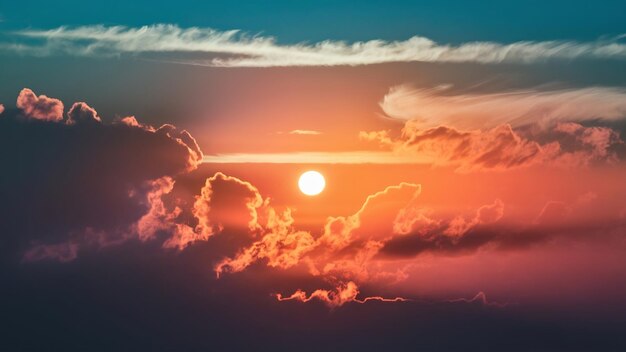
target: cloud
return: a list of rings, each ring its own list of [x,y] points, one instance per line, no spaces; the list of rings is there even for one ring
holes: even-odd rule
[[[356,298],[359,294],[358,286],[354,282],[350,281],[347,284],[338,286],[334,291],[319,289],[312,292],[309,296],[303,290],[296,290],[292,295],[284,297],[283,295],[279,293],[275,295],[278,301],[285,301],[294,300],[302,302],[308,302],[314,299],[320,300],[328,306],[332,308],[336,308],[350,302],[360,303],[362,304],[369,301],[392,302],[405,302],[410,300],[401,297],[389,298],[385,298],[378,296],[371,296],[360,299]]]
[[[75,103],[68,113],[67,119],[63,121],[63,104],[57,99],[35,95],[30,89],[23,89],[17,103],[19,109],[6,111],[0,120],[0,158],[3,170],[0,191],[3,198],[0,207],[3,216],[0,222],[0,232],[8,235],[2,251],[24,252],[24,260],[56,259],[71,260],[82,246],[91,244],[104,245],[121,242],[129,238],[151,239],[159,228],[156,221],[159,217],[172,215],[162,206],[161,197],[171,191],[174,177],[195,169],[202,159],[202,154],[192,137],[170,125],[157,129],[148,126],[103,122],[95,110],[84,103]]]
[[[95,110],[83,102],[77,102],[79,103],[74,103],[68,112],[68,118],[66,122],[67,124],[86,123],[100,123],[101,119]]]
[[[536,90],[523,90],[500,93],[453,94],[448,92],[446,88],[415,88],[409,85],[399,85],[391,88],[380,103],[381,108],[387,116],[402,120],[411,120],[413,124],[421,129],[428,129],[442,125],[464,130],[487,129],[506,124],[516,127],[531,124],[537,124],[543,126],[551,126],[559,122],[571,122],[598,119],[609,121],[626,119],[626,90],[621,88],[595,87],[546,91]]]
[[[393,139],[387,131],[359,132],[360,139],[378,142],[382,147],[391,149],[396,155],[411,155],[421,160],[428,159],[433,165],[454,166],[458,172],[490,171],[502,171],[530,166],[548,162],[555,166],[566,167],[577,167],[599,162],[614,162],[619,159],[618,152],[624,143],[617,132],[607,127],[588,127],[575,123],[560,123],[545,130],[527,132],[513,129],[511,125],[505,124],[483,130],[461,130],[443,125],[422,130],[420,121],[411,120],[406,122],[399,137]]]
[[[311,130],[307,130],[295,129],[297,130],[292,130],[288,132],[288,134],[301,135],[318,135],[323,134],[319,131]]]
[[[276,153],[240,153],[209,155],[205,155],[203,161],[207,163],[223,164],[242,163],[286,164],[301,164],[303,159],[312,164],[414,164],[431,162],[426,159],[419,159],[414,156],[399,155],[391,152],[379,151],[349,151],[345,152],[337,151],[332,152],[298,152]]]
[[[503,170],[532,165],[553,158],[559,151],[559,144],[549,144],[541,145],[534,141],[521,137],[508,125],[503,125],[484,131],[477,130],[471,131],[461,131],[450,127],[442,126],[423,130],[419,129],[419,124],[409,120],[404,126],[401,137],[392,140],[385,136],[360,134],[361,138],[367,139],[371,138],[376,139],[384,146],[389,147],[397,153],[413,155],[417,157],[426,155],[436,165],[455,165],[458,172],[464,172],[488,170]]]
[[[384,239],[393,232],[395,219],[403,212],[410,208],[421,192],[421,185],[403,182],[397,185],[388,186],[384,190],[368,196],[359,210],[354,214],[349,216],[329,217],[326,222],[323,234],[320,239],[321,242],[336,250],[343,249],[356,240],[377,240]]]
[[[268,267],[275,267],[286,269],[299,264],[303,257],[315,248],[317,244],[313,236],[307,231],[298,231],[293,228],[294,219],[291,216],[291,211],[288,209],[281,213],[277,213],[273,208],[265,208],[266,214],[264,224],[260,225],[262,233],[261,238],[242,250],[233,258],[226,258],[220,262],[215,266],[215,270],[218,276],[225,272],[239,272],[258,260],[265,259]]]
[[[496,302],[488,301],[486,294],[482,291],[479,291],[473,298],[469,299],[465,298],[451,299],[446,302],[453,303],[478,303],[484,306],[493,306],[503,308],[501,307],[505,307],[508,305],[505,303],[500,303]]]
[[[390,259],[397,258],[411,258],[427,253],[443,255],[465,255],[475,253],[478,249],[503,250],[520,250],[564,238],[570,240],[608,236],[612,233],[623,233],[624,219],[619,219],[618,214],[606,213],[599,215],[596,210],[606,206],[594,192],[586,192],[569,201],[549,201],[539,210],[534,220],[514,217],[505,218],[505,204],[497,198],[492,204],[487,204],[477,208],[474,214],[469,216],[463,214],[448,216],[433,214],[435,225],[428,227],[416,226],[402,236],[396,236],[385,242],[379,252],[381,257]]]
[[[165,176],[155,180],[146,181],[148,189],[145,193],[145,203],[148,207],[148,211],[135,223],[131,226],[130,235],[135,234],[140,240],[145,241],[153,239],[158,231],[164,230],[169,228],[169,224],[178,214],[181,210],[176,210],[172,212],[168,211],[163,201],[163,196],[170,193],[174,186],[174,181],[170,176]]]
[[[224,237],[229,232],[222,226],[214,226],[220,222],[213,220],[207,220],[217,216],[221,218],[236,217],[241,224],[246,224],[248,233],[254,240],[247,244],[240,242],[235,255],[226,257],[213,266],[218,277],[226,273],[241,272],[254,263],[261,261],[265,266],[282,269],[304,266],[309,273],[326,278],[332,278],[343,282],[348,279],[356,279],[362,281],[378,278],[385,280],[396,280],[404,275],[400,272],[387,272],[378,268],[372,271],[367,268],[386,240],[393,236],[394,221],[399,212],[412,206],[421,189],[419,185],[407,183],[391,186],[366,198],[363,205],[355,214],[345,217],[329,217],[321,235],[317,237],[311,232],[297,229],[290,209],[279,210],[273,207],[268,199],[264,199],[253,186],[244,181],[218,173],[207,180],[207,184],[196,201],[194,212],[199,224],[196,228],[196,232],[201,232],[203,228],[210,228],[211,236]],[[214,207],[212,198],[215,179],[223,182],[221,188],[226,189],[227,183],[232,186],[243,186],[244,193],[227,192],[228,203],[239,204],[236,208],[227,209],[228,215],[219,215],[220,211]],[[181,243],[174,238],[171,243]],[[208,199],[209,203],[204,203],[204,199]]]
[[[44,260],[56,260],[60,262],[68,262],[76,259],[78,252],[79,246],[77,243],[69,242],[65,242],[58,244],[44,244],[34,245],[24,253],[23,261],[28,262],[34,262]]]
[[[408,183],[400,183],[368,196],[359,210],[350,216],[328,217],[321,234],[317,235],[296,228],[290,209],[279,212],[266,201],[254,208],[258,216],[256,226],[250,226],[249,232],[257,234],[257,239],[248,245],[242,246],[234,256],[224,258],[215,265],[214,269],[219,277],[226,273],[235,273],[243,271],[258,261],[270,268],[287,269],[299,267],[310,274],[330,282],[348,283],[379,282],[391,283],[406,279],[406,274],[393,263],[384,264],[379,257],[383,249],[383,258],[402,258],[394,253],[395,242],[418,237],[420,249],[436,251],[445,243],[445,248],[441,248],[442,252],[462,250],[473,245],[479,247],[489,243],[498,237],[490,235],[479,235],[477,242],[472,233],[483,226],[497,224],[504,215],[504,204],[498,198],[491,204],[481,206],[468,216],[460,214],[453,217],[434,214],[419,203],[420,185]],[[327,300],[329,292],[322,290],[308,297],[302,292],[296,292],[290,299],[310,300],[314,298]],[[335,302],[331,294],[329,305],[342,304]],[[347,292],[344,287],[337,292]]]
[[[439,44],[425,37],[415,36],[404,41],[374,40],[350,43],[328,40],[312,44],[302,43],[290,45],[279,44],[274,37],[251,36],[235,30],[225,31],[197,27],[181,28],[175,25],[158,24],[136,28],[121,26],[110,26],[96,25],[76,27],[60,27],[48,30],[25,29],[10,33],[17,42],[0,44],[2,50],[34,55],[66,54],[84,56],[97,56],[125,54],[171,52],[204,53],[211,57],[204,60],[174,60],[174,62],[208,66],[235,67],[314,66],[361,65],[395,62],[448,62],[509,63],[527,64],[552,60],[591,59],[608,59],[623,60],[626,56],[626,45],[619,42],[619,38],[589,42],[555,41],[532,42],[526,41],[507,44],[492,42],[470,42],[457,45]],[[42,40],[44,44],[34,44],[21,38]]]
[[[175,248],[181,250],[198,241],[206,241],[212,236],[225,230],[235,231],[246,230],[250,232],[249,238],[261,228],[258,222],[258,209],[265,203],[257,188],[248,182],[218,172],[206,179],[205,184],[202,188],[193,205],[192,212],[197,224],[194,228],[178,225],[173,234],[163,245],[166,248]]]
[[[60,100],[48,97],[44,95],[37,96],[33,91],[25,87],[19,94],[16,105],[20,109],[26,117],[42,120],[51,121],[59,121],[63,119],[63,113],[64,105]]]

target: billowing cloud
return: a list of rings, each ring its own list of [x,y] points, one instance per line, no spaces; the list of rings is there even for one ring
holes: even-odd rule
[[[186,132],[169,125],[165,128],[155,129],[149,126],[103,122],[95,110],[84,103],[75,103],[63,121],[63,104],[57,99],[35,95],[30,89],[23,89],[18,100],[18,109],[0,119],[0,158],[3,162],[3,172],[0,190],[3,200],[0,205],[0,210],[4,215],[0,221],[0,232],[8,236],[3,250],[24,251],[24,260],[55,259],[65,261],[73,259],[81,246],[93,242],[104,245],[132,238],[150,239],[160,229],[157,219],[174,215],[162,205],[161,197],[171,191],[174,177],[195,169],[202,159],[202,154],[192,137]]]
[[[25,29],[13,32],[13,39],[27,38],[43,40],[43,44],[33,44],[27,41],[12,43],[0,43],[0,49],[26,54],[45,55],[59,53],[88,56],[116,55],[121,53],[198,52],[205,53],[210,57],[204,60],[174,60],[178,62],[198,65],[232,67],[319,66],[348,65],[362,65],[392,62],[447,62],[512,63],[526,64],[551,60],[568,60],[581,58],[623,60],[626,56],[626,46],[616,39],[589,42],[551,41],[536,42],[526,41],[505,44],[493,42],[470,42],[457,45],[439,44],[425,37],[415,36],[404,41],[393,41],[375,40],[351,43],[328,40],[312,44],[301,43],[289,45],[279,44],[275,38],[243,34],[236,30],[220,31],[208,28],[180,28],[174,25],[159,24],[135,28],[120,26],[109,26],[97,25],[77,27],[60,27],[48,30]]]
[[[95,110],[83,102],[77,102],[79,103],[74,103],[68,112],[68,118],[66,122],[67,124],[84,123],[100,123],[101,119]]]
[[[383,240],[393,232],[395,219],[411,209],[421,191],[421,185],[403,182],[398,185],[389,186],[382,191],[369,195],[362,206],[355,214],[345,217],[329,217],[325,225],[323,234],[320,239],[321,242],[336,250],[343,249],[356,240]]]
[[[227,258],[216,265],[215,270],[218,275],[226,271],[231,272],[236,272],[241,271],[256,261],[264,259],[267,260],[267,265],[271,267],[277,267],[285,269],[292,267],[300,263],[304,256],[306,254],[315,248],[316,242],[312,235],[306,231],[298,231],[294,230],[293,225],[294,220],[289,209],[285,210],[282,214],[278,213],[272,208],[265,208],[266,213],[264,222],[261,226],[262,232],[261,239],[253,243],[239,252],[234,258]]]
[[[510,124],[513,128],[530,124],[537,124],[541,126],[551,126],[559,122],[572,122],[599,119],[607,121],[626,119],[626,90],[619,88],[600,87],[554,90],[524,90],[499,93],[450,93],[449,87],[415,88],[409,85],[399,85],[391,88],[380,103],[381,108],[387,116],[402,120],[411,120],[414,126],[421,129],[428,129],[443,125],[461,130],[488,129],[504,124]]]
[[[63,113],[64,105],[60,100],[48,97],[44,95],[37,96],[33,91],[25,87],[19,94],[16,105],[22,111],[25,116],[36,119],[50,121],[59,121],[63,119]]]
[[[406,278],[406,274],[395,265],[386,266],[378,258],[382,250],[397,239],[418,236],[427,243],[430,250],[437,251],[437,242],[446,241],[454,248],[459,242],[461,247],[465,247],[464,237],[481,226],[497,223],[504,215],[504,204],[500,199],[476,209],[474,214],[451,217],[436,214],[419,202],[420,184],[400,183],[368,196],[360,209],[350,216],[329,217],[321,233],[317,235],[311,232],[297,229],[290,210],[286,209],[282,213],[271,207],[267,201],[255,208],[258,215],[257,226],[251,226],[250,231],[257,233],[258,239],[237,251],[236,255],[224,258],[214,267],[218,276],[242,271],[258,261],[269,267],[284,269],[299,267],[312,275],[333,282],[339,282],[346,286],[331,295],[329,291],[319,290],[310,296],[298,291],[289,298],[278,296],[282,299],[296,299],[306,301],[316,298],[326,301],[329,305],[340,305],[346,302],[334,302],[350,288],[349,282],[396,282]],[[479,246],[489,243],[492,238],[487,238]],[[386,249],[385,256],[389,257],[393,253]]]
[[[263,198],[255,187],[248,182],[218,172],[206,179],[205,184],[194,202],[192,212],[197,224],[194,228],[186,226],[178,226],[172,236],[164,244],[164,248],[176,248],[180,250],[197,241],[206,241],[212,236],[225,230],[242,230],[251,232],[249,238],[261,228],[258,222],[258,210],[264,203]]]

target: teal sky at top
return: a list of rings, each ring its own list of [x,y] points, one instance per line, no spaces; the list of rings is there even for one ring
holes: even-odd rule
[[[137,26],[158,23],[172,23],[184,27],[196,26],[220,29],[240,29],[246,32],[275,36],[282,43],[336,39],[351,41],[374,39],[399,40],[416,35],[425,36],[440,42],[453,43],[476,40],[507,42],[526,40],[570,39],[583,41],[626,33],[626,1],[553,0],[499,1],[331,1],[327,0],[309,1],[144,1],[50,1],[30,0],[26,1],[3,1],[0,5],[0,31],[23,28],[52,28],[64,25],[72,26],[94,24]]]

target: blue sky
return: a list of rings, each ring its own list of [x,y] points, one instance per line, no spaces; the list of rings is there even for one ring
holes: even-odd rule
[[[177,1],[173,2],[139,1],[108,1],[104,2],[64,1],[53,3],[33,0],[29,1],[5,1],[0,7],[0,29],[6,30],[29,27],[36,28],[52,28],[64,25],[78,25],[99,24],[137,26],[158,23],[173,23],[183,27],[196,26],[220,29],[241,29],[247,32],[276,36],[280,42],[318,41],[326,39],[338,39],[350,41],[374,39],[394,40],[419,35],[443,42],[452,43],[475,40],[487,40],[505,42],[524,40],[541,40],[564,39],[585,41],[624,33],[626,20],[626,1],[535,1],[429,1],[284,1]]]

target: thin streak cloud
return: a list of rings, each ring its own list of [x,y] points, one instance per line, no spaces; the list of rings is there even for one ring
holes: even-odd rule
[[[223,31],[197,27],[183,28],[168,23],[139,27],[93,25],[77,27],[62,27],[46,30],[27,29],[10,32],[13,41],[0,44],[0,50],[28,55],[46,56],[56,54],[83,56],[94,56],[147,53],[207,53],[208,58],[189,60],[184,59],[167,60],[186,64],[223,67],[260,67],[364,65],[395,62],[443,62],[454,63],[471,62],[487,64],[507,63],[528,64],[550,60],[595,59],[609,59],[622,60],[626,58],[626,45],[620,42],[621,36],[612,39],[586,42],[566,41],[522,41],[511,43],[501,43],[484,41],[468,42],[455,45],[437,43],[426,37],[416,36],[400,41],[373,40],[349,43],[342,41],[329,40],[313,43],[281,44],[272,36],[251,35],[235,30]]]
[[[203,163],[223,164],[240,163],[268,163],[291,164],[305,163],[322,164],[427,164],[433,162],[432,158],[425,156],[416,158],[416,157],[380,151],[354,151],[352,152],[302,152],[280,153],[240,153],[209,155],[204,155],[203,159]]]

